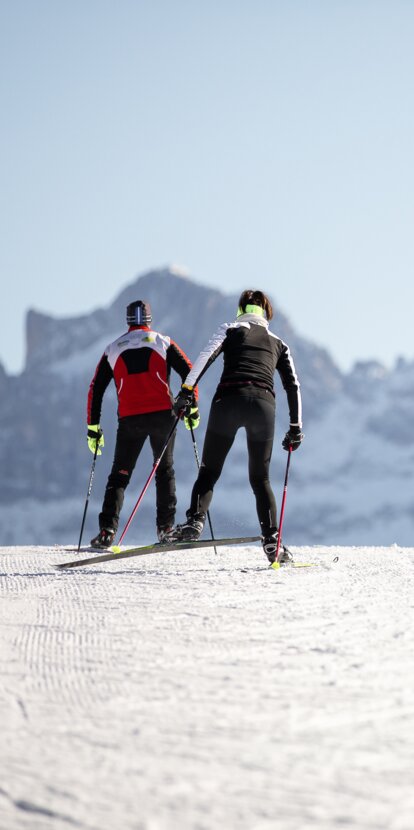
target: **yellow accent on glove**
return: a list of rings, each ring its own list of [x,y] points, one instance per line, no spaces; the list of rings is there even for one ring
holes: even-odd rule
[[[87,439],[88,443],[88,447],[92,454],[95,454],[96,448],[97,450],[96,455],[101,455],[102,453],[100,448],[104,446],[104,437],[103,433],[99,424],[97,425],[88,425]]]
[[[190,430],[190,428],[195,429],[199,426],[200,422],[200,416],[199,412],[198,407],[194,407],[190,409],[189,414],[183,418],[186,429]]]

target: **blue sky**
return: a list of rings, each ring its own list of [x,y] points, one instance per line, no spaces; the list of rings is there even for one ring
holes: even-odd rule
[[[248,0],[150,0],[71,0],[70,4],[47,0],[0,0],[0,201],[2,308],[0,359],[9,373],[21,371],[24,355],[24,318],[29,307],[61,317],[81,314],[106,305],[141,272],[170,263],[183,264],[196,280],[232,293],[252,285],[268,290],[301,334],[327,347],[345,371],[355,360],[376,358],[390,366],[399,354],[413,360],[414,114],[414,4],[409,0]]]

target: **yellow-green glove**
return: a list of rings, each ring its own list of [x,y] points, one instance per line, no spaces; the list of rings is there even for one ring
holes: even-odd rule
[[[195,429],[199,426],[200,422],[200,416],[199,412],[198,407],[192,407],[190,410],[188,415],[185,415],[183,419],[186,429],[190,430],[191,429]]]
[[[88,446],[91,452],[95,455],[95,450],[97,455],[103,454],[100,448],[104,446],[104,437],[103,433],[99,424],[97,425],[88,425],[88,429],[87,436]]]

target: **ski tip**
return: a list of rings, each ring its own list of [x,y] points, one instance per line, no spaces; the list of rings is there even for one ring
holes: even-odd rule
[[[113,545],[110,550],[115,554],[121,553],[121,548],[119,546],[115,545]]]

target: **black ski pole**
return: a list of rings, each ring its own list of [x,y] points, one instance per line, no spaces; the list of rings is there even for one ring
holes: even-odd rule
[[[194,431],[192,426],[190,422],[190,429],[196,461],[198,469],[200,469],[200,461],[197,446],[194,435]],[[210,513],[211,512],[207,511],[207,516],[210,529],[211,537],[214,543],[215,537],[213,531]],[[214,545],[214,551],[217,556],[217,551]]]
[[[112,550],[119,553],[118,549],[129,527],[152,480],[156,472],[173,434],[180,419],[180,415],[178,415],[175,420],[167,437],[159,456],[154,463],[152,470],[141,492],[130,516],[116,546],[112,546]]]
[[[96,437],[96,444],[93,459],[90,475],[89,483],[81,526],[78,546],[77,553],[79,553],[81,544],[84,527],[89,500],[91,494],[93,481],[95,470],[96,462],[99,446],[99,440],[101,436],[102,432],[97,432]]]

